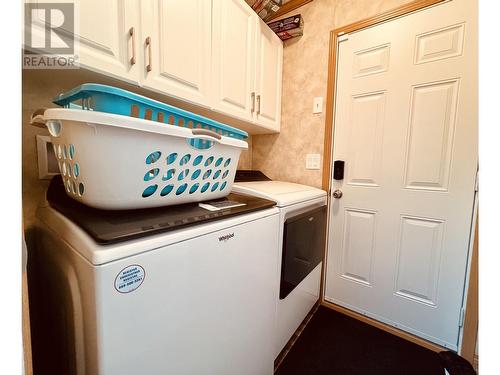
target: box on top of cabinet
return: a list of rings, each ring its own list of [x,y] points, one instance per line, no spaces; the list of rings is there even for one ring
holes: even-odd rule
[[[257,13],[259,17],[265,21],[269,19],[280,9],[282,4],[282,0],[245,0],[248,5],[251,6],[253,10]]]
[[[259,16],[259,17],[265,21],[269,19],[281,8],[281,4],[283,2],[280,0],[264,0],[261,4],[261,5],[256,11]]]
[[[268,26],[281,38],[279,39],[285,40],[303,35],[304,23],[303,17],[299,14],[293,16],[285,18],[268,23]]]

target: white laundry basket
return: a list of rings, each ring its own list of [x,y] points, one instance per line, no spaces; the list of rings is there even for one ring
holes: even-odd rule
[[[176,126],[170,126],[152,121],[120,115],[77,109],[63,109],[38,110],[32,117],[32,124],[44,124],[49,130],[62,177],[69,196],[89,206],[101,209],[116,210],[165,206],[221,198],[229,194],[233,183],[241,150],[249,148],[245,141],[225,136],[206,129],[193,129]]]

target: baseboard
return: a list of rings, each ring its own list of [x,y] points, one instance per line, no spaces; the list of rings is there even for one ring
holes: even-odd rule
[[[320,305],[318,300],[310,310],[307,315],[294,333],[280,353],[276,358],[274,362],[274,371],[276,371],[280,364],[281,364],[288,353],[297,340],[300,335],[305,328]]]
[[[433,351],[438,352],[444,351],[448,350],[448,349],[404,331],[400,330],[396,328],[380,322],[348,309],[330,302],[322,300],[321,305],[346,315],[363,322],[378,328],[416,344]]]

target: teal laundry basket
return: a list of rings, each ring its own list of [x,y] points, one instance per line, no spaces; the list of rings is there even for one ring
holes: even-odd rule
[[[213,120],[146,97],[132,92],[115,87],[106,85],[91,83],[85,83],[71,90],[61,94],[53,99],[53,103],[68,108],[77,108],[85,110],[91,110],[139,118],[155,121],[162,123],[194,129],[203,129],[212,131],[220,135],[242,140],[249,138],[246,132]],[[207,146],[202,142],[197,142],[191,146],[201,149]]]

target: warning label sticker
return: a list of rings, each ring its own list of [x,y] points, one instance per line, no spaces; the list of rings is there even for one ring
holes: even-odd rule
[[[137,289],[143,283],[145,276],[145,271],[143,267],[139,265],[130,265],[122,270],[115,278],[115,288],[118,292],[123,293],[128,293],[133,291]]]

